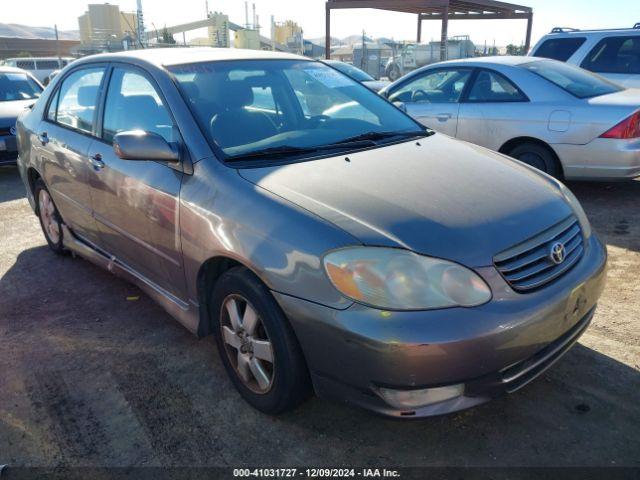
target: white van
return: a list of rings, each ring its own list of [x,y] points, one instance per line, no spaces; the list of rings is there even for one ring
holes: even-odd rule
[[[42,83],[54,71],[65,67],[66,65],[75,59],[71,57],[61,57],[60,59],[57,57],[23,57],[21,58],[9,58],[2,61],[3,65],[20,68],[29,72]]]
[[[550,58],[576,65],[596,73],[623,86],[630,88],[640,88],[640,22],[632,28],[624,29],[594,30],[580,30],[568,28],[554,28],[550,34],[544,36],[530,52],[531,56]]]

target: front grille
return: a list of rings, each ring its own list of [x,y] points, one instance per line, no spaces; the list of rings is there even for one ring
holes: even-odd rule
[[[520,292],[532,291],[548,284],[570,270],[580,259],[584,253],[584,241],[579,223],[574,217],[570,217],[564,221],[539,235],[494,257],[494,265],[513,289]],[[551,248],[558,243],[563,244],[565,254],[562,263],[557,263],[552,260]]]
[[[0,127],[0,136],[12,135],[10,127]]]

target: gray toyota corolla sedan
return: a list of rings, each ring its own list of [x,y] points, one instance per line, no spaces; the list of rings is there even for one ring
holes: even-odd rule
[[[519,389],[560,358],[587,328],[605,283],[606,253],[574,195],[558,181],[508,157],[427,130],[377,94],[324,64],[289,54],[223,49],[161,49],[86,57],[62,70],[31,111],[18,121],[19,169],[50,248],[59,255],[69,250],[136,283],[197,336],[214,335],[223,363],[239,393],[262,412],[278,413],[295,407],[314,391],[392,416],[415,417],[447,413],[480,404],[497,395]]]

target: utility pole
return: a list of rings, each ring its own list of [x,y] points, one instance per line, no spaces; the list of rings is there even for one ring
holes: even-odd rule
[[[56,47],[56,52],[58,60],[58,67],[62,69],[62,63],[60,51],[59,38],[59,37],[57,25],[56,23],[54,26],[55,35]]]
[[[361,61],[361,69],[366,71],[365,63],[366,47],[365,43],[366,35],[365,31],[363,28],[362,35],[362,45],[361,56],[362,54]]]
[[[139,44],[143,49],[146,42],[144,24],[142,6],[142,0],[137,0],[137,10],[136,15],[137,25],[137,35]]]
[[[271,46],[273,51],[277,50],[276,49],[276,28],[275,19],[274,15],[271,15]]]

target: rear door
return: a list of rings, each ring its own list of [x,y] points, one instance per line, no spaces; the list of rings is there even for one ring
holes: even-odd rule
[[[166,163],[140,160],[122,160],[115,153],[112,146],[113,137],[121,131],[142,130],[158,133],[169,142],[180,142],[180,137],[177,128],[162,96],[154,81],[145,71],[133,66],[117,65],[111,71],[103,107],[100,138],[91,144],[89,156],[93,166],[90,172],[90,181],[93,210],[100,234],[101,242],[109,252],[147,280],[179,298],[184,298],[185,289],[179,226],[179,196],[183,173]]]
[[[424,125],[439,132],[455,137],[457,133],[457,129],[460,100],[470,78],[473,70],[469,68],[445,68],[428,70],[412,77],[389,92],[388,96],[389,100],[395,103],[400,102],[406,106],[407,113]]]
[[[628,88],[636,88],[640,87],[640,33],[633,35],[623,35],[608,37],[601,40],[586,56],[580,66],[586,69],[599,74],[615,82]]]
[[[94,243],[98,243],[96,227],[92,214],[91,201],[88,184],[89,169],[88,152],[96,131],[97,106],[106,71],[106,65],[88,65],[71,72],[58,84],[56,92],[51,96],[45,117],[40,124],[39,141],[34,153],[42,157],[42,169],[41,173],[64,220],[75,232]]]

